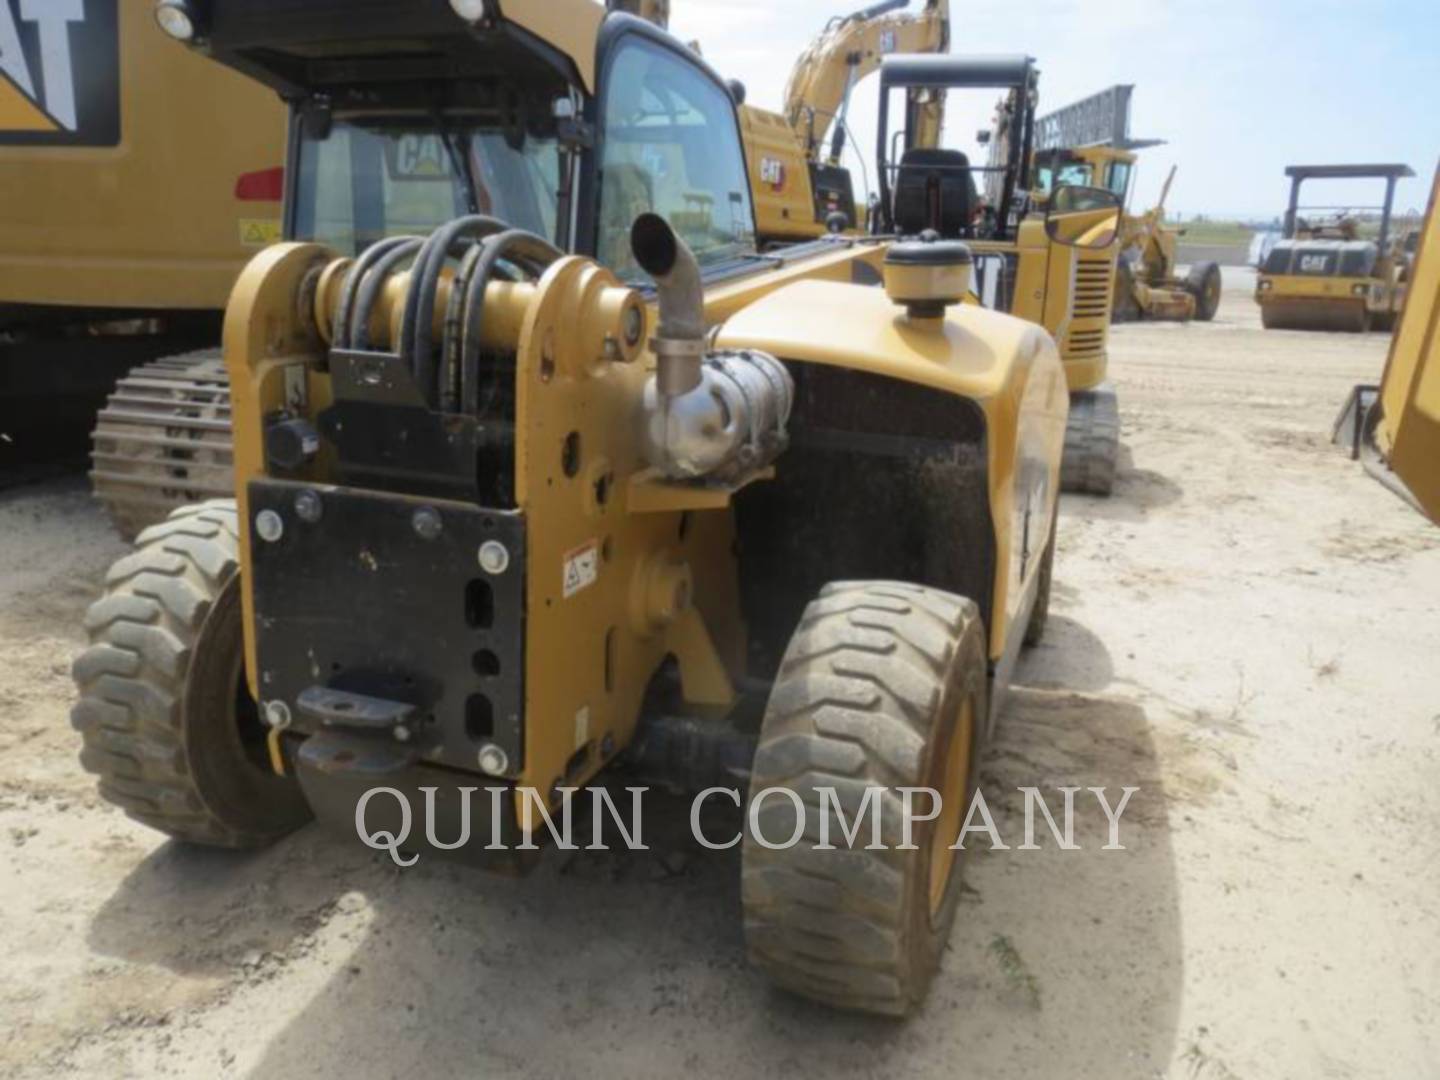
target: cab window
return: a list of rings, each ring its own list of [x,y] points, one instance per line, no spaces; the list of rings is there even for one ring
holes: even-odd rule
[[[1131,174],[1131,163],[1118,161],[1110,163],[1108,170],[1108,189],[1124,201],[1126,197]]]
[[[1041,190],[1049,194],[1061,186],[1067,185],[1084,187],[1092,185],[1092,171],[1089,164],[1077,162],[1041,165],[1038,171],[1038,183]]]
[[[671,50],[634,35],[618,45],[607,74],[602,109],[603,130],[600,172],[598,259],[628,281],[643,278],[630,253],[629,230],[635,218],[645,212],[658,213],[688,243],[702,266],[749,254],[755,250],[754,220],[744,159],[732,101],[724,89]]]
[[[403,234],[425,234],[468,211],[470,185],[479,211],[551,239],[555,234],[559,152],[554,139],[526,136],[518,145],[504,132],[489,128],[457,125],[441,135],[427,117],[408,124],[388,115],[337,120],[322,137],[303,134],[300,142],[295,232],[298,238],[322,242],[351,255],[386,237]]]

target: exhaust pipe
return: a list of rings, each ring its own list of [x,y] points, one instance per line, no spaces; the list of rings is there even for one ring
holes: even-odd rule
[[[679,396],[699,387],[706,329],[703,308],[703,291],[698,264],[692,252],[661,216],[645,212],[632,225],[631,246],[638,265],[656,282],[660,320],[652,345],[657,357],[657,379],[659,392],[668,399]]]
[[[656,282],[660,319],[651,346],[657,357],[656,374],[644,390],[645,448],[647,460],[669,479],[732,481],[765,467],[785,449],[794,388],[790,374],[776,357],[756,351],[707,353],[701,272],[693,253],[662,217],[647,212],[632,224],[631,246],[638,265]]]

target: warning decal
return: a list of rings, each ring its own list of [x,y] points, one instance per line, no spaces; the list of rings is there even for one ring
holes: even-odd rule
[[[586,544],[570,552],[564,557],[562,587],[563,597],[567,599],[593,584],[598,579],[599,561],[599,547],[597,541],[592,540]]]

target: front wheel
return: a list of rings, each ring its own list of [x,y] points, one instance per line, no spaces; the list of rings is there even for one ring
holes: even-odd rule
[[[265,731],[245,681],[236,510],[229,500],[183,508],[140,534],[134,551],[110,568],[105,595],[89,609],[85,621],[91,644],[74,663],[73,672],[80,696],[72,711],[72,723],[83,736],[82,766],[99,777],[99,793],[135,819],[181,840],[222,847],[259,847],[305,823],[311,815],[296,780],[277,776],[269,767]]]
[[[833,1006],[893,1016],[907,1015],[922,1002],[956,917],[963,852],[953,849],[975,788],[980,742],[987,723],[987,661],[982,619],[972,600],[903,582],[832,583],[809,605],[788,647],[768,703],[749,788],[758,832],[771,844],[782,844],[796,832],[798,797],[803,835],[790,847],[766,847],[749,827],[742,848],[742,899],[749,957],[781,987]],[[901,787],[929,787],[942,794],[939,817],[914,823],[911,849],[902,849],[904,810]],[[924,793],[914,795],[913,816],[921,817],[933,809]],[[822,817],[834,850],[816,850]],[[871,812],[877,816],[881,846],[871,850]],[[846,839],[837,805],[852,831],[853,843]]]

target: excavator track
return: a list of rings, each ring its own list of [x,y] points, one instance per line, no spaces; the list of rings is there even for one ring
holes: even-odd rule
[[[1061,469],[1061,491],[1105,496],[1112,492],[1116,473],[1119,441],[1119,423],[1117,395],[1112,384],[1105,382],[1090,390],[1072,394]]]
[[[162,520],[180,506],[233,495],[233,446],[228,382],[220,349],[210,349],[161,359],[136,368],[118,382],[99,416],[92,436],[91,477],[94,495],[105,507],[118,531],[131,540],[143,529]]]

